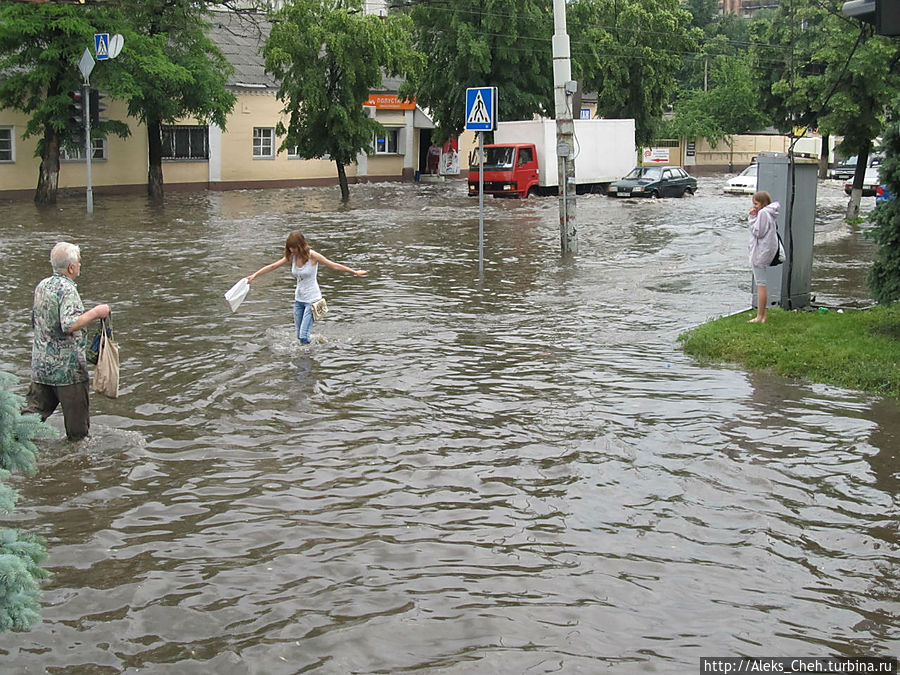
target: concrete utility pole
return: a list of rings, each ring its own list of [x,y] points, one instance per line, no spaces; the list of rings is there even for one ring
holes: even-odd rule
[[[554,0],[554,34],[552,40],[555,112],[557,127],[558,185],[560,204],[560,233],[562,255],[578,253],[576,221],[576,211],[574,149],[574,121],[571,106],[571,97],[578,87],[571,79],[571,66],[569,37],[567,33],[565,0]]]

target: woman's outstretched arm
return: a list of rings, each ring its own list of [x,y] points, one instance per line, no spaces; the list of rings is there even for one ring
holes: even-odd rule
[[[367,270],[356,270],[341,264],[331,261],[321,254],[310,249],[310,258],[315,261],[323,264],[334,270],[346,272],[359,276],[364,276],[367,274]]]
[[[277,268],[282,266],[288,262],[288,259],[285,257],[281,259],[263,267],[254,273],[246,277],[248,283],[252,283],[255,278],[271,271]]]

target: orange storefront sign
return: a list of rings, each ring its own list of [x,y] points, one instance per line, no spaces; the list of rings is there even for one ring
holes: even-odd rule
[[[370,94],[365,106],[375,107],[377,109],[412,110],[416,109],[416,104],[414,100],[408,101],[401,100],[397,95],[387,94]]]

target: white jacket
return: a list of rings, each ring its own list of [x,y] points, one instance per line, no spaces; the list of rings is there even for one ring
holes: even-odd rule
[[[751,266],[769,266],[779,249],[776,220],[778,215],[779,203],[773,202],[759,210],[757,214],[749,216],[750,234],[748,245],[749,259]]]

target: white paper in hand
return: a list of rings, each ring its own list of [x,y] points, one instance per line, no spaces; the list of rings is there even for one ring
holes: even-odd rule
[[[250,285],[246,278],[243,278],[225,293],[225,298],[229,304],[232,312],[236,311],[248,294],[250,289]]]

